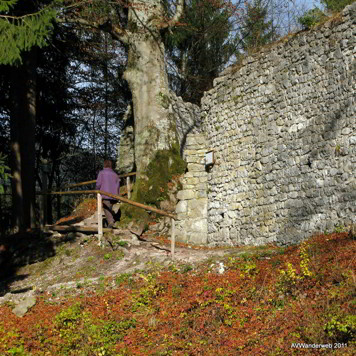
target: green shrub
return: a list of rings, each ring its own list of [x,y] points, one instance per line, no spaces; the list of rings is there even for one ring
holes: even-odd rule
[[[317,25],[323,21],[326,17],[326,15],[319,8],[315,8],[308,11],[302,16],[298,19],[298,22],[302,25],[304,29],[309,29]]]
[[[338,342],[345,343],[351,341],[355,337],[356,333],[356,315],[348,315],[342,318],[338,317],[332,317],[330,321],[325,325],[324,330],[327,334],[334,342]]]
[[[321,3],[325,5],[327,10],[331,11],[332,12],[337,12],[341,11],[348,5],[352,4],[355,0],[321,0]]]
[[[30,356],[30,354],[25,351],[23,346],[19,346],[21,347],[14,347],[8,350],[7,352],[9,355],[16,356]]]

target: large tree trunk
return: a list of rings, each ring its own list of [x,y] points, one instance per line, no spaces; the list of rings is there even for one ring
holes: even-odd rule
[[[138,174],[144,171],[158,149],[167,149],[176,139],[175,125],[169,114],[169,93],[168,80],[165,67],[164,49],[159,28],[161,27],[164,16],[161,0],[151,0],[137,1],[133,0],[129,12],[129,23],[130,35],[127,40],[129,49],[128,65],[123,77],[128,81],[132,93],[135,136],[135,161]]]
[[[11,91],[11,164],[13,179],[12,184],[13,206],[13,227],[15,231],[28,229],[35,226],[35,133],[36,111],[36,49],[32,49],[30,52],[26,52],[23,56],[23,64],[18,67],[13,67],[13,71]]]

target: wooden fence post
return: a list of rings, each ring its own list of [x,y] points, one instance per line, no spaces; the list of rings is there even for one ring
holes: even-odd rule
[[[130,176],[126,177],[126,182],[127,192],[127,196],[129,200],[131,195],[130,180]]]
[[[102,199],[101,194],[97,193],[97,205],[98,223],[98,232],[99,242],[99,246],[101,246],[103,232],[102,215]]]
[[[171,236],[171,255],[172,259],[174,258],[175,242],[175,219],[173,218],[171,218],[171,229],[172,227]]]

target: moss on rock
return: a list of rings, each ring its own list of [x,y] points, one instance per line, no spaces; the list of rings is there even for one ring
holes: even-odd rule
[[[134,191],[134,196],[135,200],[144,204],[159,206],[160,201],[168,199],[168,183],[172,180],[173,176],[183,174],[186,169],[186,163],[180,156],[178,144],[174,144],[170,149],[157,151],[154,158],[149,164],[147,168],[146,175],[138,180],[136,183]]]
[[[159,208],[161,201],[169,199],[168,194],[168,187],[170,182],[174,176],[183,174],[185,172],[187,164],[180,156],[178,144],[174,144],[170,149],[157,151],[154,157],[147,167],[146,174],[138,179],[137,180],[133,189],[132,200],[142,203],[142,204],[154,206]],[[132,221],[148,222],[150,218],[149,213],[143,209],[126,204],[121,207],[121,214],[120,225],[122,226],[126,225]]]

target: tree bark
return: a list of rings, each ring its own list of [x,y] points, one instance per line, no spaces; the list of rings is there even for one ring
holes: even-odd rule
[[[65,17],[57,21],[69,22],[109,32],[114,38],[120,40],[128,46],[128,62],[124,77],[128,83],[132,94],[134,121],[135,151],[135,163],[138,176],[144,171],[157,150],[169,148],[177,139],[176,128],[173,116],[169,114],[169,102],[170,98],[168,80],[165,65],[165,51],[160,31],[165,28],[175,26],[183,12],[184,0],[176,0],[176,14],[171,18],[166,17],[162,0],[127,0],[128,23],[121,26],[119,22],[112,24],[110,17],[91,19],[79,17],[75,14],[73,18]]]
[[[35,133],[36,111],[36,65],[37,61],[36,48],[33,49],[23,54],[23,64],[18,67],[13,67],[13,71],[11,89],[11,98],[12,98],[10,115],[11,119],[11,166],[13,178],[12,184],[13,204],[13,228],[15,231],[24,230],[35,226]]]
[[[129,49],[128,58],[128,64],[124,76],[128,83],[132,93],[133,109],[134,115],[135,157],[136,169],[139,175],[144,171],[157,150],[169,148],[177,139],[175,123],[169,112],[169,89],[164,57],[165,51],[160,32],[162,28],[172,24],[164,21],[164,13],[161,1],[157,0],[145,0],[141,1],[133,0],[129,9],[129,20],[128,27],[130,31],[127,41]],[[177,12],[176,21],[179,17]]]

